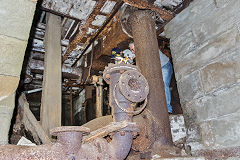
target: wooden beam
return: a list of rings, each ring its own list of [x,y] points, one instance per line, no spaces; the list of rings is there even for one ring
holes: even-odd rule
[[[123,32],[122,29],[120,22],[121,21],[116,21],[116,22],[112,24],[111,30],[107,33],[105,34],[109,35],[102,41],[102,52],[100,52],[100,53],[96,55],[96,59],[98,58],[104,54],[105,55],[111,55],[111,52],[112,48],[116,47],[119,43],[128,39],[129,39],[128,35]]]
[[[71,43],[68,45],[67,50],[65,54],[62,59],[63,62],[67,59],[72,50],[76,48],[77,45],[81,40],[86,33],[89,27],[97,14],[101,12],[100,11],[102,7],[104,4],[105,0],[101,0],[97,1],[97,2],[96,6],[91,14],[87,20],[87,22],[79,27],[79,32]]]
[[[20,113],[22,118],[22,121],[26,129],[30,131],[32,133],[34,140],[39,138],[43,144],[48,144],[52,142],[40,124],[32,113],[30,109],[29,110],[29,105],[24,94],[22,93],[18,100],[20,109]]]
[[[62,85],[61,79],[62,81],[61,70],[61,47],[60,43],[61,39],[61,17],[49,13],[47,17],[48,17],[45,36],[45,46],[46,52],[44,60],[44,66],[43,87],[41,105],[40,119],[43,127],[49,136],[50,134],[50,129],[61,126],[61,110],[62,106],[61,105],[62,93],[61,89]]]
[[[72,84],[70,87],[70,124],[72,127],[73,123],[73,103],[72,98],[73,100],[72,95],[73,95],[72,90]]]
[[[62,65],[62,77],[64,78],[73,79],[77,79],[82,77],[82,73],[81,69],[73,67],[65,66],[67,65]],[[42,74],[44,71],[44,61],[31,59],[29,61],[29,66],[31,70],[31,72],[36,73]]]
[[[103,116],[103,78],[101,77],[99,77],[98,80],[96,87],[96,118]]]
[[[89,121],[95,118],[95,110],[93,101],[93,97],[92,93],[94,89],[94,86],[92,85],[90,86],[85,86],[85,102],[87,103],[86,106],[85,110],[86,112],[86,117],[87,121]]]
[[[137,126],[135,122],[132,122],[122,121],[120,122],[112,122],[108,125],[91,132],[88,136],[83,137],[83,143],[85,143],[93,140],[97,138],[101,138],[106,136],[113,132],[114,132],[127,127],[133,131],[135,130],[136,132],[140,131],[137,129]]]
[[[81,58],[88,48],[90,47],[91,43],[93,43],[99,35],[109,23],[121,7],[123,4],[123,2],[122,1],[118,0],[114,0],[116,1],[120,1],[120,2],[115,5],[113,10],[111,14],[108,18],[104,23],[100,29],[98,31],[93,37],[93,38],[90,39],[90,41],[86,41],[85,44],[88,44],[82,53],[81,56],[79,56],[73,64],[72,66],[76,66],[75,65],[80,58],[81,60]],[[74,46],[74,43],[75,43],[79,43],[79,39],[78,41],[76,36],[74,40],[76,40],[75,42],[74,41],[68,46],[71,47],[70,45],[72,45],[72,49],[69,50],[69,55],[71,51],[76,48],[77,45]],[[68,53],[67,51],[66,53]]]
[[[160,7],[154,5],[153,3],[149,3],[148,1],[144,0],[122,0],[126,3],[137,8],[144,9],[150,9],[154,11],[159,13],[160,14],[162,19],[166,21],[170,21],[174,16],[174,14],[172,12],[164,10],[165,9],[159,8]]]

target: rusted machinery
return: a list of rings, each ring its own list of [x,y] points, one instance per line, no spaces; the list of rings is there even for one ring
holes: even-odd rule
[[[51,130],[51,135],[57,136],[57,142],[45,145],[33,146],[24,146],[6,145],[0,147],[0,158],[5,160],[10,159],[43,159],[48,160],[53,159],[60,160],[83,160],[87,159],[96,160],[121,160],[125,159],[129,152],[131,147],[133,136],[137,136],[137,126],[128,126],[113,133],[112,141],[109,143],[103,138],[96,138],[90,142],[82,144],[82,136],[90,131],[88,128],[75,126],[67,126],[63,127],[58,127]],[[123,64],[110,64],[104,71],[104,75],[103,76],[105,81],[110,84],[110,105],[113,110],[113,118],[115,122],[121,122],[123,121],[132,122],[132,116],[141,112],[147,104],[147,97],[149,90],[148,84],[146,80],[140,72],[140,71],[136,66]],[[145,99],[143,106],[138,109],[134,110],[133,105],[134,103],[144,101]]]

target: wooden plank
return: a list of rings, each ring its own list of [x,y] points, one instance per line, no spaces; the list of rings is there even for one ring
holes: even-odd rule
[[[103,111],[102,113],[103,107],[103,78],[101,77],[100,76],[96,86],[96,118],[103,116]]]
[[[136,126],[137,126],[135,122],[132,122],[122,121],[120,122],[113,122],[106,126],[91,132],[88,136],[84,136],[83,139],[83,143],[85,143],[93,140],[97,138],[101,138],[106,136],[113,132],[117,131],[124,128],[128,127],[133,131],[137,131],[137,132],[139,131]]]
[[[49,136],[50,134],[50,129],[61,126],[61,108],[62,108],[61,104],[62,94],[61,89],[62,85],[61,82],[62,78],[61,73],[61,47],[60,43],[61,39],[61,17],[48,13],[48,19],[46,27],[45,40],[45,46],[46,52],[44,60],[44,66],[43,87],[41,105],[40,117],[41,123],[44,129],[47,133]]]
[[[42,127],[33,114],[30,110],[29,107],[29,105],[24,94],[22,94],[19,98],[19,100],[18,100],[20,108],[22,120],[25,127],[28,130],[32,133],[34,140],[37,140],[38,142],[38,136],[39,138],[43,144],[47,144],[52,142],[46,133],[43,129]]]

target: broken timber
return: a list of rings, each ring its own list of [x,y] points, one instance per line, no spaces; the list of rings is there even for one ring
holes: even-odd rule
[[[19,98],[18,102],[19,102],[20,111],[22,119],[22,121],[26,129],[30,131],[32,133],[34,140],[38,139],[39,138],[43,144],[47,144],[52,142],[45,132],[42,127],[37,120],[31,111],[30,112],[29,105],[24,94],[22,92],[22,94]]]

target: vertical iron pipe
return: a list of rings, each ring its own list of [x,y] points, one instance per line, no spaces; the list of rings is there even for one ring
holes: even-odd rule
[[[110,98],[109,96],[110,104],[111,108],[112,106],[113,112],[113,120],[116,122],[118,122],[126,120],[128,121],[132,121],[132,116],[130,115],[128,115],[118,107],[114,100],[113,93],[114,92],[116,92],[116,98],[119,102],[120,105],[125,109],[129,109],[131,108],[130,101],[129,101],[120,93],[118,85],[117,86],[120,76],[121,76],[120,71],[116,72],[112,72],[110,75]],[[132,134],[129,132],[122,131],[126,133],[124,135],[120,135],[119,131],[115,133],[111,142],[110,145],[112,148],[116,158],[120,160],[121,160],[125,159],[129,152],[131,147],[132,141]],[[115,87],[115,85],[117,85],[116,88]]]
[[[158,44],[156,34],[155,24],[150,14],[145,11],[140,10],[135,12],[130,19],[134,41],[136,53],[136,62],[142,73],[146,78],[149,84],[149,88],[148,103],[147,108],[150,112],[153,117],[158,122],[153,122],[153,134],[155,138],[151,141],[153,142],[157,141],[162,145],[168,145],[172,146],[173,145],[171,133],[170,128],[169,116],[168,114],[165,95],[163,79],[162,78],[162,73],[160,61]]]

